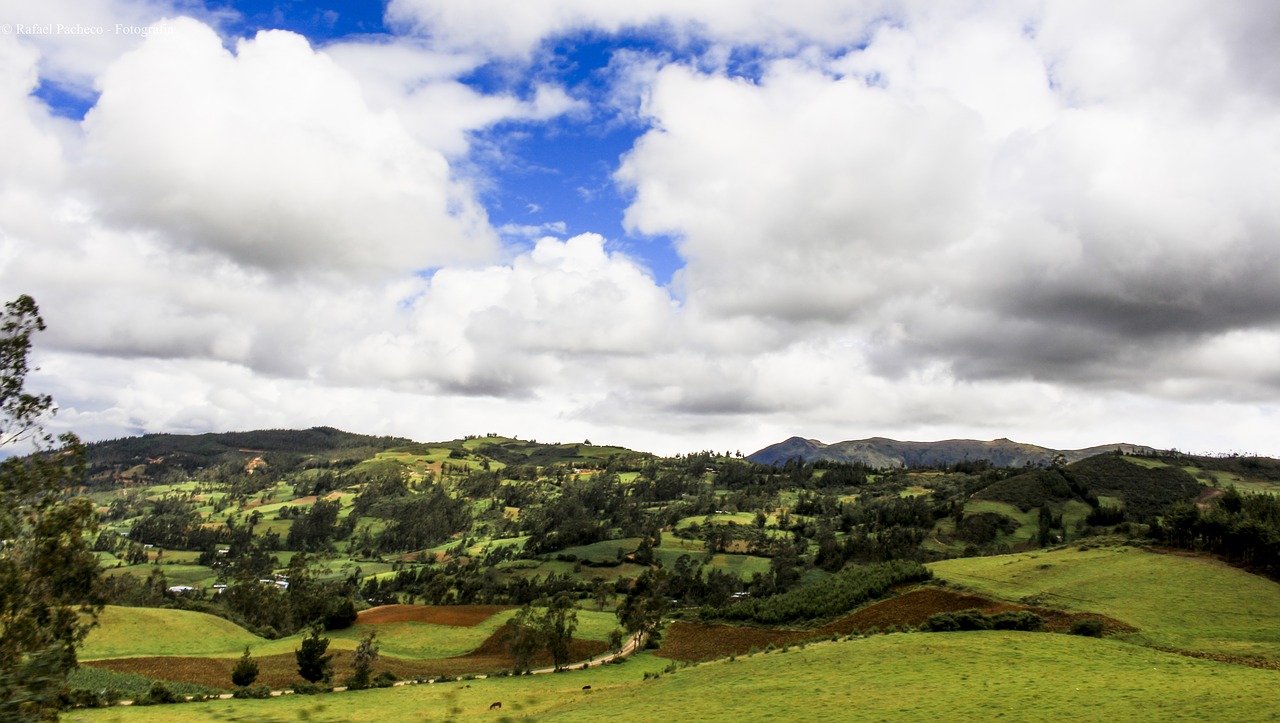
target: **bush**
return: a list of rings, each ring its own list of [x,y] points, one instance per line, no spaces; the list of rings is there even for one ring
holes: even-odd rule
[[[372,682],[373,687],[382,688],[392,687],[392,686],[398,679],[396,675],[390,671],[384,671],[375,676]]]
[[[920,629],[927,632],[947,632],[997,629],[1004,630],[1037,631],[1043,629],[1044,620],[1039,616],[1029,611],[1005,612],[989,617],[977,609],[973,609],[950,613],[932,614]]]
[[[356,621],[358,614],[354,602],[351,598],[342,598],[334,603],[326,612],[323,621],[323,628],[328,631],[349,628]]]
[[[242,699],[265,699],[271,697],[271,689],[268,685],[251,687],[245,686],[234,689],[232,693],[233,698]]]
[[[113,706],[122,698],[119,691],[113,688],[107,688],[100,691],[96,691],[80,688],[67,690],[62,699],[63,707],[97,708]]]
[[[1069,634],[1076,635],[1094,637],[1102,637],[1104,626],[1103,621],[1093,618],[1075,620],[1071,625]]]
[[[990,618],[992,628],[998,630],[1013,630],[1034,632],[1042,630],[1044,626],[1044,620],[1038,614],[1028,611],[1000,613]]]
[[[242,656],[234,667],[231,674],[231,680],[233,684],[238,687],[247,687],[252,685],[256,680],[259,673],[259,664],[250,657],[250,650],[247,645]]]
[[[332,687],[310,683],[302,683],[297,685],[293,689],[295,694],[306,695],[312,695],[332,692]]]
[[[145,695],[134,701],[134,705],[144,705],[167,704],[185,702],[185,698],[176,693],[161,681],[155,681]]]

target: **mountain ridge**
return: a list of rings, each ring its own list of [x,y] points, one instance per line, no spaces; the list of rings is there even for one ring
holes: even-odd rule
[[[984,460],[997,467],[1012,467],[1048,465],[1061,456],[1066,462],[1074,462],[1094,455],[1118,451],[1129,453],[1153,453],[1155,448],[1128,443],[1113,443],[1078,449],[1056,449],[1002,438],[991,440],[953,439],[930,442],[903,441],[882,437],[873,437],[827,444],[818,440],[794,436],[783,441],[763,448],[746,457],[750,461],[766,465],[778,464],[797,457],[808,463],[820,461],[859,463],[875,468],[915,467],[944,465],[948,466],[962,462],[976,462]]]

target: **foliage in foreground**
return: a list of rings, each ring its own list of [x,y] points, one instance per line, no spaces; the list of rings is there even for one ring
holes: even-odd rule
[[[64,435],[56,442],[40,425],[54,410],[53,399],[24,391],[31,335],[45,328],[34,301],[27,295],[6,304],[0,326],[0,449],[19,443],[34,447],[35,453],[0,461],[0,631],[0,721],[54,720],[67,694],[67,676],[77,665],[76,649],[84,640],[101,605],[97,561],[86,540],[95,529],[94,507],[86,498],[65,499],[66,490],[77,485],[84,475],[84,449],[74,435]]]

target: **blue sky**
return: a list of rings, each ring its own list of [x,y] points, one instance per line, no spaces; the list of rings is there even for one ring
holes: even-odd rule
[[[793,435],[832,441],[880,435],[914,440],[1005,437],[1067,449],[1120,441],[1199,451],[1279,453],[1274,432],[1280,396],[1280,265],[1273,264],[1280,192],[1280,83],[1267,73],[1280,11],[1268,4],[1001,2],[963,5],[894,0],[729,1],[393,0],[388,3],[205,3],[192,0],[0,1],[0,114],[10,151],[0,160],[0,290],[34,295],[48,323],[33,381],[61,404],[56,424],[93,439],[131,434],[324,425],[431,440],[491,432],[548,440],[588,438],[662,452],[759,448]]]

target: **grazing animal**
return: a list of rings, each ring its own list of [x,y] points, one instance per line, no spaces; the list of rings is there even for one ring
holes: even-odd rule
[[[590,691],[592,690],[592,686],[590,685],[586,685],[581,689],[584,691]]]
[[[499,702],[494,702],[494,703],[490,705],[489,710],[501,709],[503,703]]]

